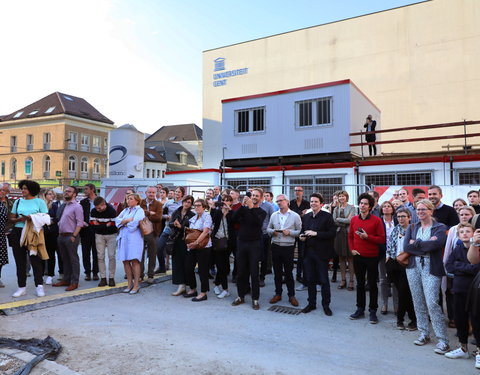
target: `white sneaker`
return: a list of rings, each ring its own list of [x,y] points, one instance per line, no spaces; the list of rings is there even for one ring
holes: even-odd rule
[[[47,285],[51,285],[53,280],[52,279],[51,275],[50,277],[49,275],[46,279],[45,284]]]
[[[16,292],[11,296],[15,298],[26,295],[26,287],[21,287],[19,288],[18,288]]]
[[[44,288],[43,285],[38,285],[36,288],[36,293],[38,297],[42,297],[45,296]]]
[[[468,359],[470,356],[468,352],[469,351],[465,352],[461,349],[463,348],[458,348],[449,352],[445,353],[445,357],[452,359],[456,359],[463,358]]]
[[[475,368],[480,369],[480,353],[478,354],[476,354],[475,359]]]
[[[222,292],[222,288],[216,285],[214,288],[214,292],[216,296],[217,294],[217,296],[221,294]]]
[[[217,294],[217,298],[222,299],[226,297],[230,296],[230,292],[227,290],[223,290],[218,296]]]
[[[308,289],[308,287],[302,284],[300,284],[297,288],[296,286],[296,291],[303,291]]]

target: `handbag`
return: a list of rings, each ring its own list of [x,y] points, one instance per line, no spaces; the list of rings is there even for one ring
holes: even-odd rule
[[[408,266],[410,254],[406,252],[401,252],[396,258],[396,260],[401,266],[406,267]]]
[[[187,245],[191,243],[196,242],[198,238],[199,238],[203,231],[186,227],[185,230],[185,242]],[[209,235],[206,235],[198,245],[193,248],[195,249],[201,249],[206,247],[209,241]]]
[[[139,224],[140,230],[143,236],[144,236],[148,235],[152,233],[154,229],[153,227],[153,223],[146,217],[140,221],[139,220]]]
[[[219,238],[213,237],[212,240],[212,246],[214,250],[224,250],[228,248],[228,237]],[[223,218],[223,216],[221,221],[223,228],[225,234],[225,226]]]

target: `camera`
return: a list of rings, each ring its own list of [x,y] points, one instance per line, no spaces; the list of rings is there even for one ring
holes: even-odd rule
[[[220,208],[224,206],[224,202],[215,202],[215,207],[219,207]]]

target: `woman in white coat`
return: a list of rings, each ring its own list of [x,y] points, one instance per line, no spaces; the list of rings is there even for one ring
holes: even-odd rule
[[[139,283],[141,266],[140,266],[144,245],[143,238],[139,226],[139,222],[145,217],[144,210],[140,207],[141,197],[137,194],[131,194],[127,196],[127,208],[124,209],[115,220],[116,225],[119,229],[119,233],[117,239],[117,249],[118,259],[122,261],[124,265],[125,272],[127,276],[128,286],[123,293],[137,294],[140,288]]]

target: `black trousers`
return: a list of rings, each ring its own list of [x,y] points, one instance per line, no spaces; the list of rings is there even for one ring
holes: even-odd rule
[[[45,275],[53,277],[55,275],[56,253],[58,257],[59,273],[63,275],[63,266],[61,256],[58,250],[57,241],[58,233],[54,233],[48,232],[49,233],[44,233],[45,243],[47,251],[49,258],[46,262],[46,270]]]
[[[31,258],[30,259],[31,266],[33,270],[35,286],[43,285],[43,281],[44,261],[41,260],[39,256],[33,256],[28,255],[28,251],[26,247],[20,246],[20,240],[22,228],[14,227],[12,231],[10,236],[11,244],[16,265],[17,278],[17,282],[19,287],[26,287],[27,269],[27,257]]]
[[[317,294],[316,285],[321,285],[322,305],[324,307],[329,307],[331,300],[331,296],[330,285],[328,275],[328,270],[329,260],[321,259],[319,252],[312,249],[305,249],[304,266],[304,276],[306,279],[308,287],[308,304],[311,306],[316,306],[316,296]]]
[[[271,244],[271,237],[267,234],[263,234],[263,250],[261,258],[260,267],[260,279],[265,281],[265,277],[268,272],[268,261]]]
[[[227,276],[228,276],[230,264],[229,257],[230,251],[227,249],[217,249],[219,250],[214,249],[212,252],[215,264],[217,269],[217,273],[215,279],[215,285],[221,285],[223,290],[228,290],[228,280]]]
[[[369,148],[369,154],[370,156],[374,155],[373,156],[377,155],[377,150],[376,145],[370,145],[368,146]]]
[[[303,263],[305,247],[305,243],[296,239],[297,251],[298,249],[297,255],[296,279],[300,280],[304,277],[303,272]],[[303,281],[303,284],[306,285],[306,281]]]
[[[471,316],[467,310],[466,306],[467,298],[467,293],[453,293],[454,309],[454,319],[457,331],[457,335],[461,344],[468,344],[469,322],[469,318],[471,323],[473,335],[476,341],[478,346],[480,342],[480,321],[479,317]]]
[[[87,275],[94,274],[98,274],[99,270],[98,265],[98,259],[95,238],[95,233],[91,227],[83,228],[80,234],[81,240],[82,253],[82,257],[84,272]],[[93,262],[93,267],[91,266]]]
[[[205,248],[203,249],[195,249],[187,251],[185,271],[186,269],[186,282],[188,286],[192,289],[196,289],[197,285],[195,274],[195,267],[198,262],[198,273],[200,278],[201,290],[202,293],[205,293],[209,291],[209,279],[210,257],[211,248]]]
[[[274,272],[275,292],[276,295],[282,295],[282,283],[283,273],[285,276],[285,281],[289,297],[294,296],[295,292],[293,275],[294,257],[294,245],[288,246],[280,246],[276,244],[272,243],[271,247],[273,268]]]
[[[411,322],[416,324],[416,317],[414,309],[412,297],[406,274],[405,268],[398,263],[395,259],[390,258],[386,263],[386,268],[388,280],[394,284],[398,292],[398,302],[397,319],[397,323],[403,323],[406,312]]]
[[[251,241],[243,241],[237,238],[236,260],[237,258],[237,289],[239,297],[244,298],[248,288],[248,279],[250,273],[251,281],[252,300],[258,300],[260,292],[259,283],[259,263],[261,256],[263,243],[262,239]]]
[[[378,257],[364,257],[360,255],[355,255],[353,258],[355,274],[357,282],[357,308],[364,311],[366,306],[366,300],[365,281],[368,280],[369,290],[369,311],[376,311],[378,308],[378,288],[377,284],[378,276]]]
[[[182,238],[177,238],[174,243],[171,259],[172,275],[172,283],[176,285],[187,284],[186,277],[186,270],[185,272],[187,253],[187,248],[185,243]]]

